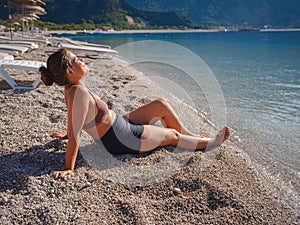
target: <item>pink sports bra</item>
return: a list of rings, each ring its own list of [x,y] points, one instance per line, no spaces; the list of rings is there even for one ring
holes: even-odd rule
[[[103,121],[103,117],[109,113],[109,110],[107,104],[102,100],[98,97],[94,97],[96,96],[89,90],[89,92],[95,101],[97,108],[98,111],[97,114],[93,120],[83,126],[84,131],[85,130],[98,126]]]

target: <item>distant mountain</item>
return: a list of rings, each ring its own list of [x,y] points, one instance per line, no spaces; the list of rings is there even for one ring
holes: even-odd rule
[[[91,21],[94,23],[117,25],[124,25],[149,26],[157,26],[172,27],[170,26],[189,27],[192,25],[191,21],[186,17],[174,12],[154,12],[147,10],[139,10],[130,5],[124,0],[43,0],[46,4],[45,11],[46,9],[47,14],[40,17],[42,21],[61,23],[82,23],[83,20],[87,21]],[[7,6],[7,1],[0,1],[0,18],[7,19]]]
[[[181,28],[186,27],[193,27],[196,23],[200,26],[249,26],[260,27],[267,25],[274,27],[300,27],[300,0],[43,0],[47,3],[46,8],[47,14],[41,17],[41,21],[46,21],[58,23],[81,23],[85,21],[123,27],[130,25],[144,27],[169,27],[176,26]],[[7,0],[0,0],[0,19],[5,20],[8,18],[7,11]]]
[[[300,27],[300,0],[127,0],[127,2],[138,8],[147,10],[160,11],[160,12],[173,11],[184,15],[191,19],[195,23],[202,25],[223,25],[227,26],[234,25],[241,25],[246,24],[258,27],[266,25],[277,27]]]

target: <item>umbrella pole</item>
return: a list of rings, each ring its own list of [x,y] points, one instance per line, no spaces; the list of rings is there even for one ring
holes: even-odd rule
[[[10,26],[10,35],[11,41],[13,39],[12,36],[13,36],[12,33],[12,23],[11,18],[12,20],[10,12],[10,0],[8,0],[8,15]]]
[[[23,14],[22,25],[22,37],[24,37],[25,22],[24,20],[25,14],[25,7],[23,3],[21,5],[21,10],[22,12],[21,13]]]

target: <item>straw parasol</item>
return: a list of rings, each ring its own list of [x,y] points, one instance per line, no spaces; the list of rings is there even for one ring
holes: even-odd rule
[[[25,13],[27,13],[29,11],[36,13],[34,14],[42,15],[46,14],[46,12],[42,7],[33,5],[24,5],[25,9]]]
[[[12,21],[22,21],[35,20],[40,19],[38,18],[40,17],[35,14],[24,14],[26,15],[22,14],[14,13],[11,18],[12,18]]]
[[[22,29],[24,32],[24,22],[33,21],[39,19],[38,15],[42,15],[46,14],[46,12],[43,7],[46,5],[42,0],[8,0],[9,20],[12,22],[22,22]],[[12,15],[10,13],[10,3],[12,3],[16,5],[17,11],[18,12]],[[12,32],[11,34],[11,39],[12,37]]]

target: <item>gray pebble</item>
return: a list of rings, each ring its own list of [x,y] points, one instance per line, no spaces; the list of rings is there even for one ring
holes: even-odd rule
[[[2,201],[3,203],[7,203],[8,202],[8,198],[4,196],[3,198],[2,196]]]
[[[181,194],[181,189],[179,188],[174,188],[173,190],[174,192],[179,194],[180,192]]]

